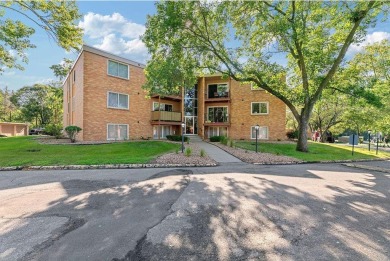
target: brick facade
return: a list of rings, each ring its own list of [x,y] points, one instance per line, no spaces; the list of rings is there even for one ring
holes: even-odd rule
[[[128,126],[128,139],[146,139],[160,137],[162,128],[165,133],[168,129],[171,134],[180,134],[181,130],[180,123],[185,119],[180,115],[181,120],[169,121],[160,120],[152,121],[153,102],[168,104],[172,112],[179,112],[183,115],[184,106],[183,97],[162,97],[154,96],[150,99],[147,92],[141,88],[145,81],[144,66],[135,62],[105,52],[85,45],[63,85],[64,93],[64,115],[63,120],[64,126],[77,125],[84,130],[77,136],[78,140],[90,141],[107,140],[107,124],[119,124]],[[213,127],[208,124],[204,125],[207,114],[207,108],[213,106],[227,106],[230,120],[228,127],[228,136],[234,139],[251,139],[251,126],[258,125],[268,127],[268,140],[285,139],[285,130],[286,108],[283,102],[263,90],[252,90],[249,84],[244,85],[233,80],[223,79],[219,76],[199,77],[197,86],[198,90],[198,136],[207,137],[207,129]],[[215,102],[207,98],[207,89],[209,84],[228,83],[230,91],[230,100]],[[108,108],[108,92],[118,93],[128,95],[129,109]],[[127,64],[129,69],[129,80],[108,75],[108,60],[123,64]],[[269,113],[265,115],[251,115],[251,102],[269,102]]]

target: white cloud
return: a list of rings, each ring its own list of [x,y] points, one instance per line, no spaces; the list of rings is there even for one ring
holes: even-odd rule
[[[365,46],[370,45],[374,43],[379,42],[386,39],[390,40],[390,33],[386,32],[374,32],[372,33],[367,35],[365,39],[362,43],[358,44],[352,44],[349,49],[349,52],[354,53],[362,51]]]
[[[95,44],[94,47],[119,55],[127,54],[125,55],[135,60],[141,62],[145,62],[148,55],[147,53],[147,49],[143,42],[139,39],[126,40],[123,38],[118,37],[113,34],[108,34],[110,35],[105,36],[100,44]]]
[[[93,46],[115,54],[125,56],[128,58],[141,62],[145,62],[148,56],[147,49],[143,42],[140,40],[140,36],[145,32],[145,26],[140,24],[134,23],[124,17],[118,13],[114,13],[111,15],[103,15],[90,12],[84,16],[83,20],[79,22],[79,26],[84,29],[85,36],[89,38],[90,42],[94,42]]]

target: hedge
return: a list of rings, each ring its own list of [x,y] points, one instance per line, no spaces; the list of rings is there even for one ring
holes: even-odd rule
[[[169,140],[174,141],[182,141],[182,136],[178,135],[168,135],[165,137]],[[185,136],[184,135],[184,140],[185,142],[189,141],[189,137]]]

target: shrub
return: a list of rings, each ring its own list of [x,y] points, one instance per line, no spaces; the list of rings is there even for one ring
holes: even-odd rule
[[[200,155],[201,157],[205,157],[206,155],[206,153],[204,149],[201,149],[200,151]]]
[[[213,136],[211,137],[210,138],[210,142],[221,142],[221,140],[225,137],[223,136]]]
[[[288,139],[297,139],[299,135],[298,130],[291,130],[287,132],[286,135]]]
[[[168,135],[165,137],[169,140],[173,141],[177,141],[181,142],[182,140],[182,136],[178,135]],[[184,141],[187,142],[189,141],[189,137],[185,136],[184,137]]]
[[[188,157],[192,155],[192,149],[189,147],[186,148],[184,153],[186,154],[184,155]]]
[[[224,136],[221,136],[221,141],[220,139],[221,144],[226,145],[227,145],[228,141],[228,138]]]
[[[235,141],[231,139],[228,139],[228,146],[231,147],[235,147]]]
[[[45,126],[45,133],[51,136],[53,136],[57,139],[61,138],[62,136],[62,126],[59,124],[49,124]]]
[[[76,126],[67,126],[65,129],[65,131],[73,144],[76,140],[76,137],[78,133],[82,130],[80,127]]]

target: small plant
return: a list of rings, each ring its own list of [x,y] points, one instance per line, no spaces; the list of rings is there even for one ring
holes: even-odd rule
[[[65,131],[73,144],[76,140],[76,137],[78,133],[83,129],[77,126],[67,126],[65,129]]]
[[[229,139],[228,142],[228,146],[233,148],[234,146],[235,148],[235,141],[231,139]]]
[[[228,143],[228,138],[224,136],[222,136],[220,142],[222,143],[220,144],[227,145]]]
[[[182,140],[182,136],[178,135],[168,135],[165,137],[169,140],[173,141],[177,141],[181,142]],[[184,135],[184,140],[185,142],[189,141],[189,137],[185,136]]]
[[[200,155],[201,157],[205,157],[206,155],[206,153],[204,149],[201,149],[200,151]]]
[[[187,142],[187,144],[190,144],[190,141],[188,137]]]
[[[62,136],[62,126],[59,124],[49,124],[45,126],[45,133],[51,136],[53,136],[57,139],[61,138]]]
[[[187,147],[184,152],[186,154],[184,155],[188,157],[192,155],[192,149],[189,147]]]
[[[286,133],[287,138],[293,140],[293,139],[297,139],[299,134],[298,130],[291,130]]]
[[[210,138],[210,142],[221,142],[221,140],[225,137],[223,136],[213,136],[211,137]]]
[[[179,149],[177,148],[175,151],[176,155],[177,154],[179,153]]]

